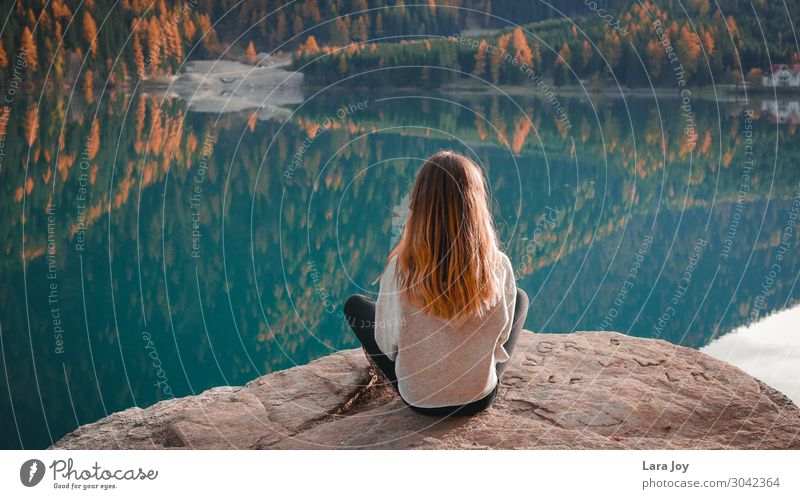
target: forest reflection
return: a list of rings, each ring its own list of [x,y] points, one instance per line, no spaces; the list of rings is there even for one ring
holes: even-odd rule
[[[401,222],[408,189],[422,160],[440,147],[471,153],[484,169],[491,188],[495,218],[504,245],[531,300],[526,329],[551,332],[608,329],[699,348],[733,329],[796,302],[800,257],[791,223],[799,202],[797,120],[778,114],[793,104],[694,101],[697,140],[687,141],[677,99],[562,98],[572,126],[565,129],[547,101],[532,97],[417,95],[329,92],[278,117],[260,120],[258,110],[220,115],[187,112],[184,102],[117,90],[104,96],[48,96],[41,104],[21,99],[4,111],[2,137],[3,288],[0,303],[5,384],[31,388],[0,399],[5,414],[15,413],[21,434],[3,434],[4,447],[42,447],[79,425],[118,410],[223,385],[240,385],[264,373],[305,363],[356,343],[341,317],[341,306],[351,292],[371,293]]]

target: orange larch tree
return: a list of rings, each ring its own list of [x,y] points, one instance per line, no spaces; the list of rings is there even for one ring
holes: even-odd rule
[[[94,58],[96,56],[97,44],[96,40],[97,32],[97,27],[95,22],[91,15],[88,11],[85,10],[82,21],[84,38],[89,44],[89,51]]]
[[[246,59],[249,63],[254,64],[256,63],[257,59],[257,55],[255,50],[254,45],[252,40],[250,40],[247,46],[246,51]]]
[[[0,38],[0,68],[4,68],[3,69],[8,67],[8,58],[3,46],[2,40]]]
[[[21,36],[21,49],[23,58],[29,67],[31,69],[35,69],[38,61],[36,44],[31,31],[26,25]]]
[[[533,54],[528,44],[527,39],[523,31],[517,26],[513,31],[512,36],[512,45],[515,51],[515,56],[520,63],[530,67],[533,63]]]
[[[487,44],[485,39],[482,39],[476,52],[475,57],[475,61],[474,74],[479,77],[483,77],[485,75],[486,67],[486,62]]]

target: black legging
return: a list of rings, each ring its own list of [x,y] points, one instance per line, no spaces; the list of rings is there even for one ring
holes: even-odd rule
[[[379,348],[374,338],[375,310],[375,301],[365,296],[358,294],[350,296],[345,304],[344,311],[350,325],[371,359],[387,378],[396,392],[400,395],[395,368],[395,362],[388,358]],[[497,394],[502,374],[507,366],[509,361],[495,364],[498,379],[498,383],[490,393],[482,399],[462,405],[431,408],[416,407],[403,400],[410,408],[420,413],[433,416],[472,415],[490,406]],[[504,349],[511,355],[524,324],[528,309],[528,298],[525,292],[518,288],[513,320],[509,337],[503,345]]]

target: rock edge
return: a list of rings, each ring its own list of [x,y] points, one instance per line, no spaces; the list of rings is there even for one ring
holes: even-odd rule
[[[344,449],[362,448],[434,449],[800,449],[800,409],[783,394],[737,368],[694,349],[677,346],[662,340],[638,338],[610,332],[579,332],[567,334],[524,333],[520,339],[493,406],[475,416],[443,419],[415,414],[371,371],[361,349],[343,350],[305,365],[264,375],[240,387],[216,387],[197,395],[163,401],[145,409],[133,407],[76,429],[57,442],[52,449]]]

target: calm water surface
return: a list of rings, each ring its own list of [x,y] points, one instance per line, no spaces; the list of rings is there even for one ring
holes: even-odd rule
[[[239,385],[268,372],[291,367],[357,344],[341,316],[343,301],[354,292],[374,295],[376,278],[402,224],[408,190],[423,159],[442,147],[469,152],[486,171],[501,239],[531,300],[526,329],[547,332],[607,329],[699,348],[735,329],[796,303],[800,256],[794,230],[800,149],[796,126],[780,123],[761,103],[694,101],[697,137],[688,141],[677,99],[563,99],[573,127],[564,129],[548,102],[532,97],[386,95],[354,92],[331,92],[291,108],[221,114],[190,112],[181,100],[123,92],[70,100],[59,95],[44,98],[40,107],[19,97],[9,109],[2,152],[2,261],[0,407],[3,448],[43,448],[78,426],[123,409],[199,392],[217,385]]]

